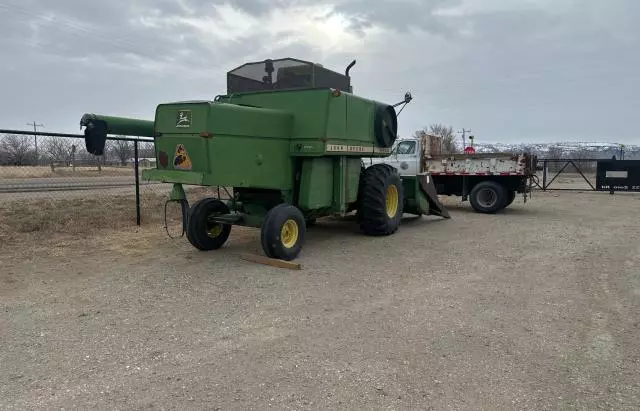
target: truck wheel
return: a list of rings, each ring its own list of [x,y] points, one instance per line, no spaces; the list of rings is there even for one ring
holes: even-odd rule
[[[268,257],[290,261],[296,258],[301,251],[305,236],[306,228],[305,218],[301,211],[296,207],[289,204],[281,204],[268,211],[263,221],[261,232],[261,242],[263,250]]]
[[[488,214],[497,212],[505,207],[507,203],[508,195],[506,190],[503,185],[492,181],[484,181],[475,185],[471,191],[469,200],[471,205],[475,211]]]
[[[187,238],[192,245],[199,250],[206,251],[218,249],[225,243],[229,236],[231,229],[231,224],[225,224],[210,221],[210,218],[217,215],[228,214],[230,211],[227,205],[218,199],[212,198],[205,198],[194,203],[190,210],[188,219],[186,232]]]
[[[361,176],[358,192],[358,206],[357,217],[362,231],[367,235],[379,236],[392,234],[397,230],[403,214],[404,200],[404,195],[402,182],[397,170],[388,164],[375,164],[365,170]]]
[[[512,190],[508,191],[507,200],[505,207],[507,207],[513,203],[515,199],[516,195],[516,191]]]

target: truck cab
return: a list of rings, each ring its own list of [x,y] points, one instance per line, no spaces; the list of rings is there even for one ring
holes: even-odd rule
[[[405,139],[397,140],[392,147],[391,153],[388,157],[368,159],[363,160],[366,166],[379,163],[389,164],[398,170],[401,176],[416,175],[421,173],[420,161],[422,149],[420,140],[416,138],[407,138]]]

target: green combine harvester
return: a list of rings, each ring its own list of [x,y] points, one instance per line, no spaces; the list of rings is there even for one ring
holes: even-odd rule
[[[396,169],[386,164],[377,164],[365,169],[362,158],[389,156],[397,135],[397,107],[412,100],[409,92],[400,103],[390,105],[354,95],[349,72],[355,61],[342,74],[309,62],[289,58],[245,64],[227,73],[227,95],[217,95],[213,101],[182,101],[157,105],[154,121],[86,114],[81,118],[87,150],[94,155],[103,155],[107,134],[154,137],[157,167],[143,172],[142,179],[174,184],[169,200],[181,203],[183,214],[183,229],[190,243],[199,250],[219,249],[228,238],[233,225],[261,228],[261,246],[268,257],[293,261],[299,254],[305,238],[306,228],[317,218],[330,215],[344,216],[354,211],[362,232],[373,236],[390,235],[397,230],[403,214],[450,216],[438,200],[435,188],[428,174],[401,177]],[[231,199],[203,198],[189,207],[183,185],[193,186],[233,187]]]

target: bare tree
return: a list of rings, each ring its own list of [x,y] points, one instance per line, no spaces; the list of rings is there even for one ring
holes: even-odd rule
[[[69,166],[71,162],[73,144],[71,140],[64,138],[60,138],[52,137],[47,140],[44,145],[44,151],[48,159],[52,162],[63,162],[67,166]]]
[[[555,145],[553,145],[548,147],[547,158],[552,159],[561,159],[563,156],[563,152],[562,147]]]
[[[574,162],[576,166],[580,168],[581,171],[591,173],[595,172],[596,166],[595,156],[593,152],[583,148],[575,152],[571,157],[577,160]]]
[[[438,123],[430,125],[429,129],[429,133],[438,136],[442,138],[442,154],[450,154],[459,152],[455,142],[455,137],[453,129],[451,126],[447,126]]]
[[[119,140],[113,140],[111,146],[111,151],[116,158],[120,161],[121,165],[125,166],[127,164],[127,160],[133,156],[133,149],[134,151],[133,143],[129,141]]]
[[[139,150],[139,154],[141,158],[151,158],[155,157],[155,148],[153,143],[149,142],[141,142],[143,143],[139,143],[140,148]]]
[[[34,155],[32,149],[31,138],[30,136],[9,134],[10,135],[4,135],[0,143],[0,148],[6,157],[9,164],[21,166],[31,163],[34,159]]]
[[[546,157],[551,160],[556,160],[560,159],[564,157],[564,153],[562,147],[555,145],[551,145],[548,149]],[[546,165],[550,171],[558,171],[562,165],[558,162],[550,162]]]

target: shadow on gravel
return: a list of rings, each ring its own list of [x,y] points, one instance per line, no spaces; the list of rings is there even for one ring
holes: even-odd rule
[[[553,211],[552,207],[546,210],[537,208],[528,207],[528,204],[514,204],[503,210],[497,213],[491,215],[497,215],[495,216],[506,215],[541,216],[545,215],[547,210],[549,211]],[[446,204],[447,211],[453,212],[457,212],[469,214],[476,214],[480,217],[485,215],[477,212],[467,203]]]
[[[347,239],[354,238],[364,238],[373,239],[382,237],[368,236],[362,233],[355,219],[355,216],[348,216],[343,218],[329,217],[317,220],[316,224],[307,228],[308,231],[305,240],[305,247],[316,246],[326,241],[333,241],[337,238]],[[399,230],[392,235],[402,234],[403,227],[419,227],[423,226],[426,228],[433,224],[440,223],[445,223],[448,221],[440,217],[432,216],[420,216],[407,215],[403,217]]]

